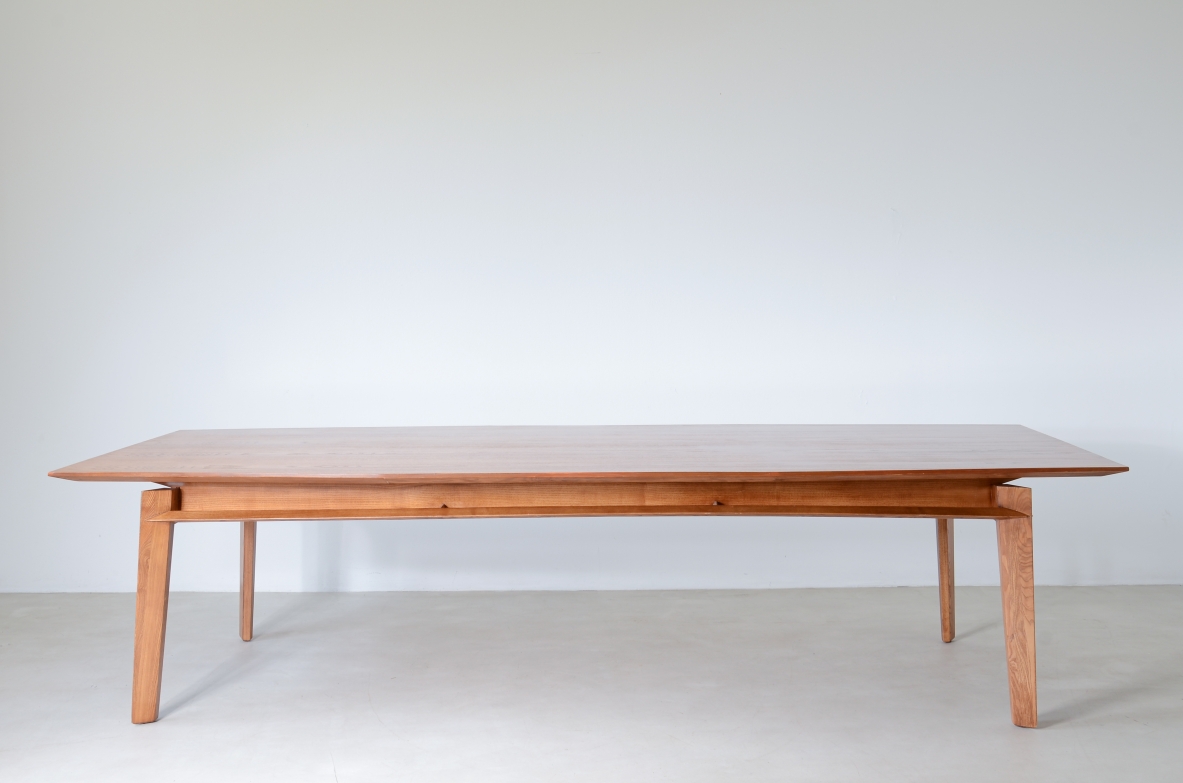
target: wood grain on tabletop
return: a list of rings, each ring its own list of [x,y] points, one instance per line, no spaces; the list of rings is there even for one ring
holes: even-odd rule
[[[366,483],[478,482],[567,479],[738,481],[876,477],[923,477],[1013,479],[1029,476],[1096,476],[1126,471],[1124,466],[1028,428],[1013,425],[644,425],[610,426],[419,427],[220,430],[182,430],[53,471],[50,476],[78,480],[177,483],[215,481],[231,482]]]

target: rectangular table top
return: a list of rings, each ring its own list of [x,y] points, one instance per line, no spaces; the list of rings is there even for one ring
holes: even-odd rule
[[[179,431],[50,472],[49,476],[83,481],[143,481],[174,485],[198,482],[239,483],[363,484],[531,482],[584,480],[617,481],[766,481],[775,480],[976,478],[1002,481],[1041,476],[1097,476],[1127,471],[1126,467],[1052,437],[1014,425],[645,425],[641,426],[524,426],[199,430]]]

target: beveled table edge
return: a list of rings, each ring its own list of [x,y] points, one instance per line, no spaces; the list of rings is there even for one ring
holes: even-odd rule
[[[470,473],[334,475],[267,474],[231,475],[208,472],[149,473],[72,471],[67,467],[48,472],[49,477],[78,481],[140,482],[173,486],[188,483],[283,483],[340,485],[353,484],[535,483],[578,481],[638,482],[752,482],[908,479],[987,479],[1004,482],[1027,478],[1050,477],[1095,477],[1127,472],[1129,467],[1114,463],[1110,466],[1051,468],[910,469],[881,471],[716,472],[631,472],[529,473]]]

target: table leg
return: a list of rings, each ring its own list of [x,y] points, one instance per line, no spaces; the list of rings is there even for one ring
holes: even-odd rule
[[[253,637],[253,616],[255,589],[255,558],[257,521],[251,520],[241,522],[241,541],[240,610],[240,636],[243,641],[250,641]]]
[[[153,520],[155,516],[174,509],[179,503],[179,491],[172,489],[148,490],[142,493],[134,647],[132,705],[132,722],[137,724],[157,721],[164,649],[174,522]]]
[[[947,643],[952,642],[955,637],[955,609],[953,519],[936,519],[938,559],[940,611],[942,640]]]
[[[1025,517],[996,520],[997,529],[1003,614],[1011,704],[1012,720],[1016,726],[1032,728],[1038,726],[1032,527],[1030,489],[1021,487],[999,486],[997,490],[998,505],[1027,513]]]

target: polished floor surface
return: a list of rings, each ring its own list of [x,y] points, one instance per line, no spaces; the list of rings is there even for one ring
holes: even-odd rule
[[[1183,781],[1183,587],[1040,588],[1037,592],[1041,729],[1021,730],[1010,724],[998,590],[971,587],[958,590],[958,640],[941,644],[935,588],[643,592],[260,594],[254,642],[238,641],[236,595],[174,593],[170,613],[160,722],[139,727],[129,723],[133,595],[0,594],[0,781],[548,781]]]

